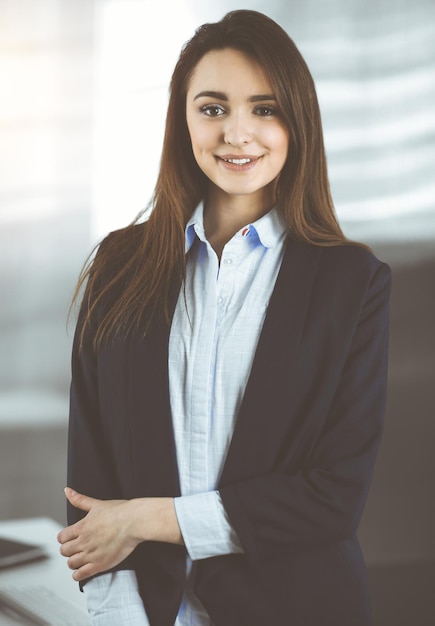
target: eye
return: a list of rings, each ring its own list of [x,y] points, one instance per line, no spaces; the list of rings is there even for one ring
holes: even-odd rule
[[[222,115],[226,112],[225,111],[220,105],[211,104],[207,104],[209,105],[205,105],[200,108],[200,112],[207,116],[212,117],[217,117]]]
[[[277,109],[271,106],[267,105],[260,105],[254,109],[254,113],[259,116],[264,117],[269,117],[277,115],[278,113]]]

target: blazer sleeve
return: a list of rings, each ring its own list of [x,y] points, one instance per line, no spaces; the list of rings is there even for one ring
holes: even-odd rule
[[[70,389],[70,407],[68,441],[67,484],[77,491],[101,499],[113,499],[118,497],[119,490],[113,464],[110,460],[101,418],[98,385],[98,356],[93,346],[93,333],[96,323],[95,319],[87,326],[80,346],[80,337],[87,308],[87,299],[89,295],[86,291],[80,309],[74,337],[72,353],[72,373]],[[72,524],[84,517],[85,513],[73,507],[68,502],[67,507],[68,524]],[[105,245],[106,239],[100,248]]]
[[[253,561],[317,547],[349,538],[355,534],[367,496],[376,454],[380,440],[386,396],[389,300],[391,277],[390,268],[385,264],[379,264],[371,279],[335,394],[319,436],[300,471],[287,473],[285,469],[228,484],[220,488],[221,497],[230,520],[239,538],[248,559]]]

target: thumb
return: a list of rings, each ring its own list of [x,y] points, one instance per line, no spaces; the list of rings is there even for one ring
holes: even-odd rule
[[[68,500],[74,507],[87,512],[91,510],[92,506],[96,503],[95,499],[85,495],[79,493],[68,487],[67,486],[64,490],[65,495]]]

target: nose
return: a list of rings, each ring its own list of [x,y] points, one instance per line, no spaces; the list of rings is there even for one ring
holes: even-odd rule
[[[228,145],[235,147],[246,145],[252,141],[252,130],[251,125],[247,116],[243,114],[234,113],[234,114],[228,116],[224,132],[224,142]]]

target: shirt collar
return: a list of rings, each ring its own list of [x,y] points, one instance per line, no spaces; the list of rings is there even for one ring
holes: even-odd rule
[[[235,236],[255,237],[256,236],[262,245],[267,248],[272,248],[279,244],[283,237],[286,231],[286,226],[275,206],[266,214],[254,222],[248,224],[239,230]],[[203,202],[201,201],[198,205],[187,223],[185,230],[186,254],[193,245],[196,235],[201,241],[206,242],[203,220]]]
[[[283,220],[275,207],[259,219],[247,226],[255,231],[262,245],[267,248],[273,248],[279,244],[286,232],[287,228]]]
[[[204,230],[203,219],[203,202],[201,201],[196,208],[191,217],[187,223],[185,230],[186,252],[187,253],[193,245],[196,235],[201,241],[205,242],[206,238]]]

